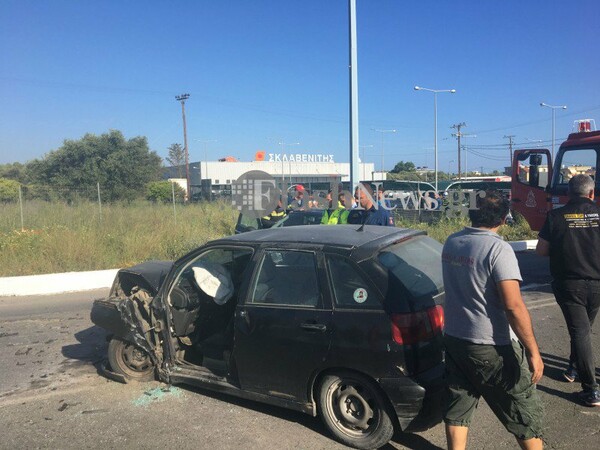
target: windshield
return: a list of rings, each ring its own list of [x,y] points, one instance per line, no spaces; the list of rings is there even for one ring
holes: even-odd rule
[[[555,187],[563,186],[566,188],[570,179],[574,176],[580,174],[585,174],[591,176],[594,180],[596,177],[596,171],[598,156],[597,148],[577,148],[573,149],[566,149],[557,159],[557,164],[554,170],[555,174],[554,183]]]
[[[443,291],[443,286],[441,262],[441,253],[442,245],[430,237],[420,236],[388,247],[379,254],[378,258],[381,264],[388,269],[390,276],[390,287],[389,291],[394,292],[398,289],[413,298],[434,295],[439,292]]]

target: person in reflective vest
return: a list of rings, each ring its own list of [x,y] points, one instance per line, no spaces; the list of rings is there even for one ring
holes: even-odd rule
[[[338,203],[337,208],[325,210],[321,220],[321,224],[333,225],[336,224],[348,224],[348,218],[349,212],[345,206],[345,197],[343,193],[338,193]]]

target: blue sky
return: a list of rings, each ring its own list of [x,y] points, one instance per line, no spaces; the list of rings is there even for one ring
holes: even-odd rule
[[[338,162],[349,160],[348,2],[344,0],[311,0],[83,1],[54,1],[2,0],[0,8],[0,163],[29,161],[61,146],[64,139],[79,139],[86,133],[100,134],[116,128],[128,137],[147,136],[150,148],[164,157],[170,144],[183,142],[180,104],[173,97],[184,92],[191,95],[186,104],[190,160],[213,159],[227,155],[250,161],[257,150],[280,152],[278,142],[299,143],[293,150],[304,153],[332,153]],[[357,0],[360,144],[367,160],[381,166],[382,135],[372,129],[397,129],[397,133],[384,135],[385,168],[390,169],[400,159],[433,168],[433,94],[413,91],[415,84],[434,89],[457,89],[457,94],[438,94],[439,170],[456,170],[456,143],[450,125],[466,121],[464,133],[477,135],[464,141],[470,149],[468,168],[496,169],[508,164],[507,135],[515,135],[516,147],[550,145],[552,126],[550,109],[538,106],[541,101],[569,108],[556,113],[556,141],[567,137],[574,119],[593,118],[600,124],[599,56],[600,12],[596,1],[439,1]]]

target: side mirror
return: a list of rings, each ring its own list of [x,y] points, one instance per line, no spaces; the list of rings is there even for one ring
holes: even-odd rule
[[[542,155],[538,154],[534,154],[530,156],[530,165],[534,166],[538,166],[542,164]]]

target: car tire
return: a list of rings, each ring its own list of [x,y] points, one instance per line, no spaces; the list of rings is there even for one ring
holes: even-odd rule
[[[112,370],[117,373],[122,375],[129,379],[137,381],[150,381],[154,379],[154,367],[149,355],[146,351],[131,343],[118,338],[112,338],[108,347],[108,360]]]
[[[368,449],[379,448],[390,441],[394,434],[393,415],[384,396],[376,385],[366,377],[357,373],[347,372],[325,375],[318,386],[318,402],[319,414],[327,427],[337,440],[346,445],[360,449]]]

